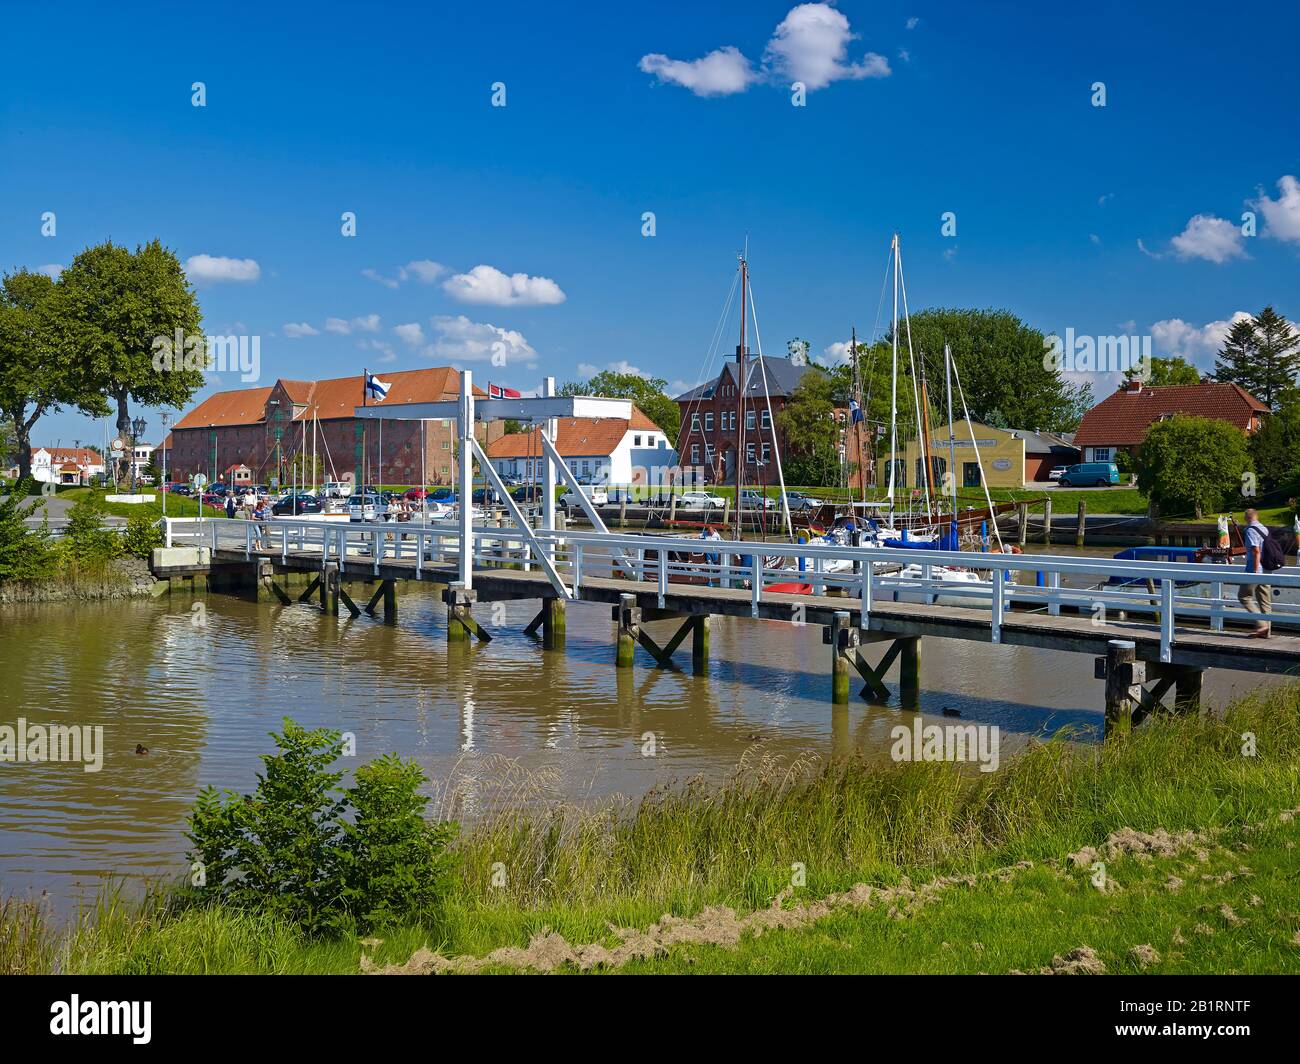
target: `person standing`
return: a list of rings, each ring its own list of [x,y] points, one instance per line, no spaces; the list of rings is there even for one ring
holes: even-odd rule
[[[1246,527],[1243,537],[1246,550],[1246,572],[1263,575],[1267,570],[1265,564],[1266,547],[1271,543],[1268,530],[1259,520],[1258,511],[1252,507],[1245,510]],[[1264,617],[1272,613],[1271,592],[1270,585],[1260,582],[1239,585],[1238,599],[1247,611],[1259,614]],[[1247,638],[1268,638],[1270,631],[1269,621],[1261,619]]]
[[[228,519],[233,519],[236,510],[234,490],[226,492],[225,505],[225,511]]]

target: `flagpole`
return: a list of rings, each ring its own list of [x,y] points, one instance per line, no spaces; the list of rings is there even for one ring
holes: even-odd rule
[[[363,492],[366,480],[367,444],[367,419],[363,419],[363,431],[361,465],[361,483],[358,487]],[[368,368],[363,367],[363,409],[368,405],[369,379]]]

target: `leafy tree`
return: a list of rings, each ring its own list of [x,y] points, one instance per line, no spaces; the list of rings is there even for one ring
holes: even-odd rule
[[[834,419],[834,384],[831,375],[814,368],[804,375],[777,417],[777,423],[785,442],[782,456],[784,476],[786,483],[815,486],[832,485],[838,481],[840,472],[839,445],[839,425]]]
[[[60,343],[55,281],[44,275],[20,269],[0,280],[0,421],[6,427],[2,450],[8,454],[11,446],[16,449],[20,479],[31,475],[31,430],[40,417],[68,405],[89,416],[101,417],[108,413],[107,405],[90,380],[80,351],[74,346]]]
[[[1241,491],[1243,474],[1251,469],[1246,437],[1240,430],[1225,421],[1185,415],[1176,415],[1152,426],[1138,454],[1138,486],[1140,491],[1154,501],[1164,514],[1177,514],[1191,508],[1199,519],[1208,510],[1217,510]]]
[[[1285,403],[1275,412],[1264,416],[1260,429],[1249,439],[1249,448],[1254,468],[1259,478],[1261,491],[1271,492],[1295,473],[1300,473],[1300,402],[1292,400]]]
[[[657,425],[664,431],[670,442],[676,442],[680,425],[680,409],[674,400],[665,393],[666,380],[655,377],[644,377],[637,374],[606,370],[597,373],[587,381],[567,382],[560,387],[559,394],[568,396],[585,395],[630,399]]]
[[[35,580],[47,574],[51,558],[48,539],[43,530],[30,530],[25,523],[41,507],[41,500],[27,501],[27,496],[33,485],[32,480],[22,481],[7,495],[0,495],[0,584],[12,580]]]
[[[1277,409],[1285,396],[1296,388],[1297,373],[1300,369],[1300,337],[1286,319],[1276,313],[1272,306],[1266,306],[1257,316],[1236,321],[1231,327],[1216,361],[1214,379],[1237,384],[1273,409]]]
[[[1063,432],[1075,430],[1084,412],[1094,404],[1090,384],[1072,385],[1044,359],[1048,349],[1044,335],[1007,310],[946,309],[934,308],[913,315],[910,320],[911,347],[918,360],[923,360],[932,395],[944,380],[943,349],[946,342],[951,348],[972,419],[990,424],[996,419],[1011,427]],[[900,367],[907,349],[907,333],[900,324]],[[959,403],[954,389],[954,405]]]
[[[1201,378],[1200,373],[1193,364],[1178,356],[1165,357],[1155,356],[1150,361],[1149,374],[1145,382],[1148,386],[1189,385],[1199,384]],[[1134,367],[1124,372],[1125,379],[1132,380],[1138,376],[1138,369]]]
[[[80,350],[98,390],[110,399],[116,412],[116,430],[123,437],[130,436],[130,400],[146,406],[184,407],[204,382],[205,348],[172,350],[177,332],[186,340],[200,340],[202,319],[197,299],[175,254],[156,240],[133,251],[110,242],[83,250],[59,278],[56,305],[62,334],[60,345]]]

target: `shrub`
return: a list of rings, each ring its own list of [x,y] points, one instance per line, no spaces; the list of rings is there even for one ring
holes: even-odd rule
[[[455,824],[429,824],[422,816],[427,799],[416,793],[426,780],[417,765],[389,755],[357,770],[355,786],[344,791],[338,787],[343,773],[331,770],[344,747],[339,732],[322,729],[309,731],[286,717],[282,734],[273,736],[278,752],[261,757],[266,768],[251,796],[205,789],[198,797],[189,818],[190,860],[201,862],[203,874],[197,885],[199,898],[286,918],[312,934],[349,929],[370,930],[404,919],[428,919],[433,915],[451,877],[447,845],[455,833]]]
[[[12,492],[0,500],[0,583],[10,580],[35,580],[47,575],[51,561],[51,553],[47,533],[30,529],[24,524],[41,505],[40,499],[29,503],[26,498],[32,481],[16,485]]]
[[[73,560],[80,562],[102,562],[117,556],[121,551],[121,544],[118,534],[106,528],[104,524],[105,513],[96,496],[92,495],[79,501],[70,509],[65,534],[65,542]]]
[[[159,522],[144,515],[131,515],[128,521],[125,532],[121,537],[120,546],[123,553],[132,557],[149,558],[153,550],[163,545],[163,535]]]

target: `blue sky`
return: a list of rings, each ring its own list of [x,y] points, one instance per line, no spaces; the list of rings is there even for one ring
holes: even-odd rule
[[[703,4],[203,5],[28,5],[5,15],[9,47],[0,77],[0,267],[59,267],[88,243],[161,239],[192,265],[208,332],[260,335],[263,382],[455,363],[520,389],[623,362],[682,387],[695,383],[746,235],[765,352],[801,335],[826,359],[855,323],[861,337],[873,333],[890,233],[901,232],[911,306],[1005,306],[1046,332],[1153,334],[1157,351],[1186,353],[1205,368],[1230,317],[1270,303],[1300,318],[1300,145],[1295,119],[1300,4],[1087,3],[1066,14],[1038,4],[841,1],[832,6],[784,3]],[[38,424],[37,443],[102,437],[86,419],[64,412]],[[504,370],[485,361],[495,341],[507,345]],[[341,236],[342,212],[356,212],[357,236]],[[1256,212],[1257,236],[1241,235],[1241,214]],[[57,235],[40,235],[45,211],[56,212]],[[791,105],[793,81],[806,84],[806,106]],[[192,83],[205,83],[206,107],[192,106]],[[494,82],[505,83],[506,107],[491,106]],[[656,236],[642,237],[644,211],[655,212]],[[940,233],[947,211],[956,213],[956,237]],[[1106,107],[1093,106],[1094,82],[1105,83]],[[237,377],[215,377],[212,388],[240,386]]]

